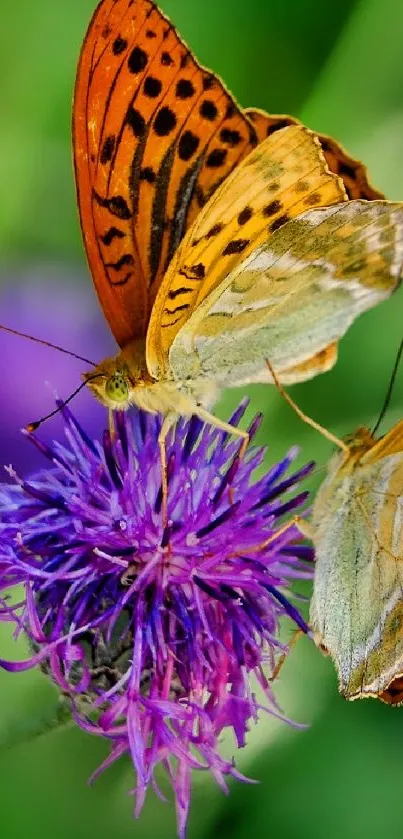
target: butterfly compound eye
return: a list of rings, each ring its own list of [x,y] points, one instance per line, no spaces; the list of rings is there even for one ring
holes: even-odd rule
[[[117,373],[107,379],[105,386],[106,395],[115,402],[120,403],[124,403],[128,401],[129,393],[129,388],[126,379],[121,374]]]

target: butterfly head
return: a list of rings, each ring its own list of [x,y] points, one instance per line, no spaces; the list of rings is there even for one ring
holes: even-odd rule
[[[344,472],[352,472],[359,464],[363,455],[370,449],[372,448],[376,441],[369,429],[365,427],[360,427],[354,432],[344,437],[344,441],[348,447],[348,453],[344,455],[344,459],[342,468]]]
[[[131,403],[131,395],[134,385],[128,366],[119,356],[116,358],[110,358],[106,359],[95,367],[91,372],[85,373],[83,377],[85,381],[95,398],[111,410],[124,410],[130,407]]]
[[[116,357],[106,359],[95,367],[91,372],[84,374],[84,379],[94,396],[103,404],[111,410],[125,410],[134,404],[140,404],[142,392],[153,382],[147,370],[144,340],[136,339],[126,345]]]

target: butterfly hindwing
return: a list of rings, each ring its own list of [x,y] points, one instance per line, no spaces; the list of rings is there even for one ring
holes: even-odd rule
[[[222,281],[197,308],[178,334],[170,350],[169,361],[175,377],[185,381],[190,375],[211,378],[223,386],[255,381],[269,381],[270,377],[265,360],[269,359],[283,383],[305,380],[317,372],[315,364],[311,370],[309,362],[330,344],[338,341],[359,314],[387,298],[397,286],[401,277],[403,256],[403,205],[384,202],[353,201],[327,208],[311,210],[288,222],[269,237],[267,243],[257,248]]]
[[[191,316],[198,316],[204,300],[218,289],[224,289],[228,279],[252,252],[256,252],[260,245],[270,241],[287,221],[303,213],[308,207],[335,204],[346,199],[343,182],[329,171],[317,138],[304,126],[289,126],[268,138],[247,157],[217,191],[199,215],[178,249],[161,286],[152,314],[147,339],[147,361],[150,371],[157,377],[166,365],[170,345]]]
[[[357,199],[362,198],[368,200],[383,199],[384,195],[372,187],[368,180],[366,167],[361,162],[354,159],[334,140],[326,135],[317,134],[320,143],[330,170],[342,178],[349,199]],[[259,143],[263,141],[266,137],[290,124],[300,124],[298,120],[287,115],[272,115],[257,109],[248,108],[243,111],[252,122],[256,131]]]

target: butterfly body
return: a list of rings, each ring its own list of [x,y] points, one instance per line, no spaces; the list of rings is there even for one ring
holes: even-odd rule
[[[115,360],[108,359],[85,377],[93,393],[112,410],[133,405],[176,416],[205,412],[222,387],[272,381],[265,362],[269,357],[283,383],[301,382],[331,368],[337,359],[337,343],[359,314],[387,298],[399,284],[403,261],[403,205],[388,203],[368,183],[364,166],[347,155],[335,141],[310,131],[291,117],[272,116],[256,110],[242,110],[216,75],[201,67],[168,20],[151,0],[101,0],[92,18],[79,59],[73,115],[73,139],[78,205],[87,257],[100,303],[121,352]]]
[[[403,704],[402,678],[403,674],[403,423],[400,423],[379,441],[375,440],[367,429],[359,429],[349,441],[349,452],[335,455],[330,462],[327,478],[319,490],[314,505],[312,521],[316,558],[314,590],[310,617],[316,643],[333,658],[337,671],[340,691],[344,697],[351,700],[370,696],[379,698],[389,704]]]
[[[186,382],[167,377],[162,380],[155,380],[148,371],[145,353],[145,343],[142,339],[131,342],[115,357],[106,359],[84,376],[95,397],[111,410],[128,410],[132,405],[149,412],[175,416],[190,416],[198,413],[200,408],[208,408],[217,398],[218,392],[216,383],[208,379],[199,379],[194,375]]]

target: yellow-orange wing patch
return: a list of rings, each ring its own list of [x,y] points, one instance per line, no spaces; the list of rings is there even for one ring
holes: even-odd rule
[[[348,155],[341,145],[327,135],[317,134],[320,143],[330,170],[342,178],[347,194],[350,199],[362,198],[368,200],[374,200],[384,198],[383,194],[372,187],[368,180],[366,167],[360,162]],[[273,133],[288,125],[300,123],[295,118],[285,115],[270,115],[263,111],[256,109],[245,109],[245,113],[252,122],[256,131],[260,143]]]
[[[291,125],[267,138],[237,168],[216,193],[199,215],[177,251],[162,284],[152,312],[147,338],[147,362],[150,372],[158,377],[166,365],[169,349],[178,331],[204,299],[242,261],[262,244],[268,242],[272,234],[289,220],[314,207],[324,207],[347,200],[342,180],[330,173],[318,140],[312,132],[300,125]]]
[[[401,420],[386,434],[375,443],[362,457],[362,463],[366,464],[375,463],[384,457],[403,452],[403,420]]]
[[[150,309],[163,274],[186,229],[216,188],[256,144],[256,131],[217,78],[198,64],[167,19],[150,0],[103,0],[95,11],[81,52],[76,83],[73,122],[74,155],[80,217],[88,260],[102,308],[118,343],[123,346],[131,339],[145,334]]]

